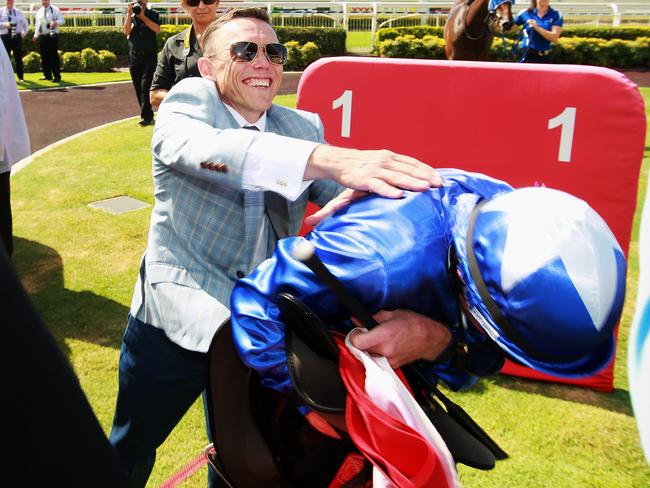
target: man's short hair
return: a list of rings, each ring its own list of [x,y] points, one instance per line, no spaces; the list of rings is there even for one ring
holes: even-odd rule
[[[202,44],[202,49],[204,57],[209,57],[215,54],[212,40],[216,32],[225,24],[235,19],[242,18],[253,18],[261,20],[271,25],[271,19],[266,9],[258,7],[249,7],[243,8],[233,9],[220,16],[209,25],[203,33]]]

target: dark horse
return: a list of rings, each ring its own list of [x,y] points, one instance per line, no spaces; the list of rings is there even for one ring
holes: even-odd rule
[[[445,50],[447,59],[454,60],[477,60],[484,61],[488,60],[490,49],[494,35],[507,32],[514,26],[510,0],[501,3],[493,10],[489,10],[488,6],[489,0],[457,0],[448,15],[444,30]]]

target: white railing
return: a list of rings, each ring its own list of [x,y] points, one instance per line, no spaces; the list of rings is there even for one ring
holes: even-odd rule
[[[272,13],[274,24],[284,26],[339,26],[349,31],[370,31],[373,43],[378,26],[432,25],[443,26],[453,1],[433,1],[349,2],[301,1],[283,2],[226,0],[221,2],[220,10],[246,6],[263,6]],[[566,2],[555,0],[553,6],[563,13],[566,25],[585,23],[618,26],[624,24],[650,25],[650,0],[641,0],[616,3],[592,2]],[[123,26],[127,2],[74,2],[61,0],[53,2],[61,8],[69,26]],[[190,22],[189,16],[180,8],[180,2],[150,2],[160,13],[163,24],[186,24]],[[22,9],[32,25],[35,11],[40,7],[40,3],[17,2],[16,6]],[[529,2],[517,2],[515,9],[524,8]]]

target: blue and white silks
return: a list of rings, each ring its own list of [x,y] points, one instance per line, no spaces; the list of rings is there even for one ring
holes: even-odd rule
[[[460,369],[453,367],[451,357],[445,362],[417,362],[433,381],[440,378],[454,390],[472,385],[478,377],[494,373],[501,367],[504,351],[513,359],[542,372],[574,379],[591,375],[609,363],[614,350],[613,330],[619,318],[624,298],[626,262],[621,249],[606,223],[585,202],[566,193],[546,188],[513,189],[505,183],[479,174],[442,169],[443,187],[420,193],[407,192],[403,198],[394,200],[372,196],[356,201],[324,221],[308,235],[323,263],[370,312],[403,308],[423,314],[449,326],[458,339],[459,304],[448,271],[449,248],[454,247],[467,310],[477,327],[469,327],[465,339],[470,351],[471,367]],[[284,330],[274,298],[280,292],[292,293],[314,311],[330,329],[348,332],[348,314],[330,290],[303,264],[291,256],[297,237],[281,240],[273,256],[235,286],[231,303],[234,342],[244,363],[260,373],[264,385],[283,391],[291,390],[284,348]],[[472,274],[469,264],[469,245],[474,253],[479,274]],[[493,317],[484,300],[495,301],[499,317]],[[484,281],[489,297],[481,294],[476,279]],[[468,228],[473,217],[473,234],[468,241]],[[481,199],[488,202],[472,213]]]
[[[384,309],[410,309],[446,324],[456,324],[458,317],[457,299],[449,283],[447,270],[448,250],[452,242],[455,222],[464,222],[478,200],[513,190],[505,183],[482,175],[450,170],[441,170],[445,186],[420,193],[407,192],[403,198],[394,200],[370,195],[339,211],[316,227],[306,238],[312,241],[321,260],[361,302],[372,314]],[[346,320],[349,315],[332,293],[305,265],[292,257],[292,249],[298,237],[281,239],[272,258],[263,262],[253,273],[237,282],[231,298],[232,325],[235,344],[245,364],[259,372],[264,385],[284,392],[292,389],[287,367],[284,346],[284,327],[274,300],[276,293],[283,291],[292,293],[309,307],[331,328],[347,332],[351,326]],[[421,365],[455,389],[472,384],[478,379],[472,375],[453,370],[450,364],[427,363]],[[468,341],[485,341],[486,337],[477,331],[469,331]]]

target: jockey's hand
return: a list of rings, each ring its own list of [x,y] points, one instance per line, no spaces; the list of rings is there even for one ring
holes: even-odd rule
[[[331,200],[322,208],[313,214],[305,218],[305,224],[311,226],[315,226],[327,217],[339,209],[345,207],[353,201],[357,199],[370,194],[369,192],[349,189],[347,189]]]
[[[393,368],[398,368],[419,359],[433,360],[446,349],[452,338],[449,329],[441,323],[422,315],[409,310],[399,309],[392,311],[381,311],[374,315],[379,325],[367,332],[353,334],[350,339],[353,345],[359,349],[372,354],[382,355],[386,357]]]

